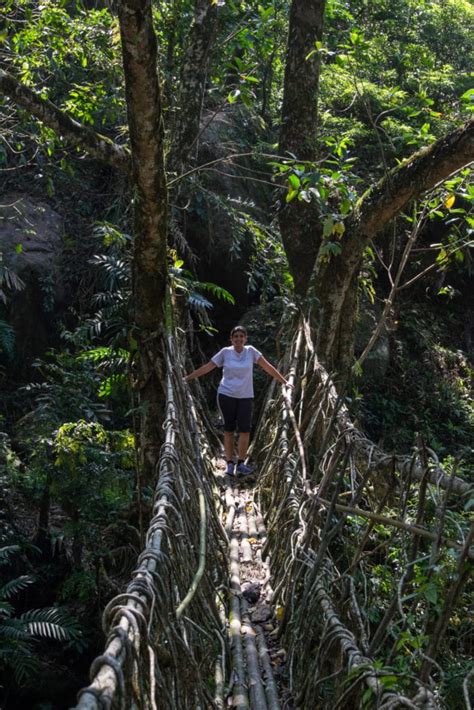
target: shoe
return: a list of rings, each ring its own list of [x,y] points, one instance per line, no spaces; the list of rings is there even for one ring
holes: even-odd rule
[[[251,466],[246,465],[245,463],[239,463],[236,468],[236,473],[240,475],[249,475],[253,473],[255,469]]]
[[[227,464],[226,475],[230,475],[230,476],[234,475],[234,471],[235,465],[233,462],[228,462]]]

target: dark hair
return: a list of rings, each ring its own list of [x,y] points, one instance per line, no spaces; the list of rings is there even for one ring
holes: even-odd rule
[[[247,331],[245,327],[240,325],[238,325],[231,329],[230,336],[231,338],[235,333],[240,332],[247,336]]]

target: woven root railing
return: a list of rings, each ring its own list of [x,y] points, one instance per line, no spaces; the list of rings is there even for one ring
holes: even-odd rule
[[[160,455],[152,519],[147,533],[146,544],[126,592],[113,599],[106,608],[103,617],[104,631],[107,637],[105,652],[92,663],[90,685],[79,693],[77,708],[81,710],[104,708],[141,708],[145,709],[214,708],[214,692],[207,681],[214,676],[216,659],[227,642],[220,609],[227,581],[226,556],[226,536],[217,514],[211,483],[214,479],[207,468],[211,457],[206,454],[206,441],[201,439],[199,432],[203,427],[188,389],[182,382],[180,356],[173,340],[168,340],[168,352],[166,439]]]
[[[441,648],[457,648],[457,635],[450,623],[459,604],[467,605],[469,577],[473,556],[473,530],[461,511],[470,486],[453,472],[448,474],[420,440],[412,457],[385,454],[353,426],[343,401],[315,354],[305,322],[301,324],[286,359],[296,388],[291,402],[286,394],[273,398],[270,392],[254,442],[260,476],[259,501],[265,513],[268,532],[267,549],[272,557],[273,603],[283,608],[280,643],[287,649],[290,684],[298,709],[402,708],[447,708],[442,693],[444,670],[438,662]],[[472,675],[467,674],[462,687],[467,698]],[[450,513],[452,508],[457,511],[456,523]]]

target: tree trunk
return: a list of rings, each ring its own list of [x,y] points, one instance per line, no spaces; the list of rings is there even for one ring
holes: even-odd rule
[[[180,174],[184,168],[191,160],[191,156],[196,154],[204,94],[206,84],[209,55],[217,24],[217,6],[208,0],[196,0],[194,21],[189,34],[180,76],[179,92],[174,113],[172,136],[173,140],[170,163],[171,170]]]
[[[167,209],[167,193],[163,149],[163,130],[161,116],[161,96],[157,73],[157,49],[149,0],[122,0],[118,7],[122,45],[128,118],[135,189],[134,218],[135,225],[132,282],[132,306],[134,327],[133,336],[138,345],[138,371],[136,384],[139,395],[140,425],[140,456],[145,483],[152,484],[163,436],[162,426],[165,408],[164,376],[165,370],[163,329],[167,271],[166,259]]]
[[[314,292],[318,305],[318,317],[316,329],[316,339],[318,355],[327,368],[347,373],[347,366],[350,362],[353,345],[353,330],[356,312],[352,316],[352,331],[348,333],[348,310],[357,303],[353,292],[357,287],[357,279],[365,246],[411,201],[431,189],[474,159],[474,121],[469,121],[466,125],[445,136],[427,148],[414,154],[363,195],[347,220],[345,233],[341,241],[341,254],[330,256],[329,260],[319,259],[314,272]]]
[[[364,194],[346,222],[339,255],[321,255],[322,237],[322,225],[316,205],[295,199],[282,205],[279,215],[281,235],[294,281],[296,294],[301,297],[310,295],[315,304],[313,314],[314,339],[319,357],[327,368],[346,375],[352,358],[357,302],[357,280],[364,250],[369,241],[414,198],[424,193],[474,159],[473,121],[467,124],[410,157]],[[293,0],[291,7],[284,87],[280,141],[280,153],[303,163],[314,163],[316,156],[317,103],[320,59],[314,43],[321,41],[325,4],[324,0]]]
[[[319,84],[320,57],[315,45],[322,37],[325,0],[293,0],[290,11],[288,43],[287,49],[279,149],[281,155],[286,155],[304,163],[314,163],[316,156],[317,101]],[[322,229],[317,208],[314,204],[294,199],[291,203],[282,202],[279,214],[280,229],[297,295],[305,296],[322,237]]]

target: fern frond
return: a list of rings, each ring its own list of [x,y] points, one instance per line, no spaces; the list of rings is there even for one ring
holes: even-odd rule
[[[213,304],[201,294],[195,291],[189,293],[188,299],[190,306],[199,311],[211,309],[213,308]]]
[[[25,284],[19,276],[5,265],[2,265],[0,269],[0,287],[4,287],[10,291],[19,291],[25,288]]]
[[[10,618],[1,620],[0,625],[0,640],[2,639],[7,643],[20,641],[22,640],[26,641],[31,640],[31,636],[22,620],[17,618]]]
[[[23,589],[24,589],[35,581],[34,577],[30,575],[23,575],[6,583],[0,590],[0,599],[8,599],[10,598]]]
[[[118,230],[117,227],[107,222],[98,222],[94,228],[94,235],[99,238],[100,238],[104,245],[108,247],[117,245],[117,246],[121,247],[125,246],[132,241],[132,237],[129,235]]]
[[[12,556],[20,551],[21,549],[19,545],[11,545],[0,548],[0,565],[7,564]]]
[[[0,319],[0,352],[4,352],[8,357],[12,357],[14,355],[15,345],[15,333],[13,327],[4,320]]]
[[[13,615],[14,611],[15,611],[13,606],[8,602],[4,600],[0,600],[0,625],[2,622],[2,617],[9,617]]]
[[[8,664],[12,669],[15,682],[18,687],[22,687],[27,681],[29,679],[37,673],[39,667],[39,663],[36,657],[32,653],[28,645],[22,644],[21,646],[17,647],[9,659]]]
[[[127,379],[126,375],[122,374],[113,374],[103,380],[99,388],[98,393],[99,398],[109,397],[115,392],[119,391],[126,388],[127,384]]]
[[[119,360],[122,362],[126,362],[128,357],[128,352],[121,348],[115,350],[109,347],[97,347],[80,353],[76,358],[80,361],[89,360],[95,363],[103,363],[104,361],[109,363],[112,361]]]
[[[94,255],[89,261],[89,263],[99,268],[104,276],[104,285],[109,290],[116,290],[122,285],[128,284],[130,280],[130,265],[126,260],[112,255]]]
[[[75,640],[81,637],[81,632],[75,621],[64,611],[55,607],[27,611],[20,618],[26,625],[27,630],[31,635],[63,641],[70,640]]]
[[[208,291],[218,298],[226,301],[235,306],[235,299],[231,293],[225,289],[211,282],[199,282],[195,282],[194,287],[203,290]]]

